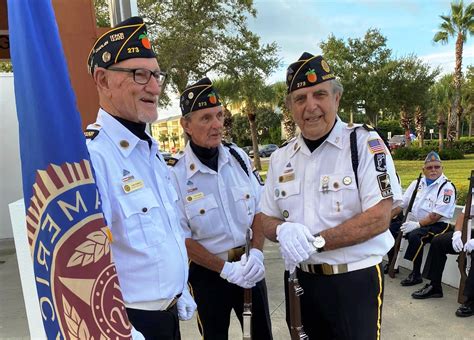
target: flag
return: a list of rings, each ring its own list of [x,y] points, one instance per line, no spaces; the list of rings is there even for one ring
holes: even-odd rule
[[[48,339],[58,338],[85,339],[129,339],[131,331],[110,249],[111,234],[105,222],[84,137],[81,130],[81,121],[68,73],[51,0],[8,0],[8,14],[16,103],[20,133],[20,147],[24,197],[26,210],[27,232],[33,261],[35,280],[44,327]]]

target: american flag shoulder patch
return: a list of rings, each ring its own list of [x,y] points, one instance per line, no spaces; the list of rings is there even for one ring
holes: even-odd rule
[[[385,149],[383,143],[383,141],[378,138],[374,139],[372,139],[368,140],[367,144],[370,152],[373,154],[381,153],[385,153]]]

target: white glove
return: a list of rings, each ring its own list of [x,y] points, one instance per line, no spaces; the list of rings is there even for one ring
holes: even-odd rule
[[[145,340],[145,338],[142,333],[141,333],[138,331],[132,326],[131,333],[132,339],[135,340]]]
[[[247,260],[246,254],[242,255],[240,263],[244,266],[243,271],[244,279],[247,281],[256,283],[262,280],[265,276],[264,257],[263,253],[258,249],[252,248],[249,253],[249,257]]]
[[[464,246],[464,251],[467,253],[471,253],[473,251],[474,247],[474,239],[470,239],[469,242],[468,240]]]
[[[306,226],[298,223],[285,222],[278,226],[276,231],[278,240],[280,244],[280,248],[282,255],[286,262],[291,263],[295,263],[297,264],[308,259],[317,249],[311,244],[315,239]]]
[[[402,230],[403,235],[405,235],[418,228],[420,228],[420,226],[419,222],[409,221],[404,223],[403,223],[400,228],[401,232]]]
[[[461,237],[462,234],[461,231],[455,231],[452,236],[452,246],[455,252],[459,253],[460,252],[463,250],[463,243]]]
[[[226,280],[243,288],[251,288],[255,286],[255,282],[250,282],[246,280],[243,275],[243,271],[244,267],[240,261],[236,262],[225,262],[224,266],[220,274],[221,277]]]
[[[285,270],[289,271],[290,274],[294,272],[295,271],[298,264],[299,263],[297,263],[284,259],[284,264]],[[281,246],[280,248],[280,253],[281,251]]]
[[[187,287],[183,290],[181,297],[178,299],[177,303],[178,315],[179,319],[184,321],[189,320],[191,319],[197,307],[197,306]]]

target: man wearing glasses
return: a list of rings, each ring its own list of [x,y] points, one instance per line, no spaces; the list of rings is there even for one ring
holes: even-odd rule
[[[179,221],[179,211],[175,209],[178,197],[170,181],[170,175],[156,143],[145,130],[146,124],[156,120],[158,101],[166,75],[161,71],[147,36],[146,26],[141,18],[133,17],[121,23],[100,37],[93,46],[88,59],[88,68],[95,81],[99,95],[100,108],[96,122],[87,128],[88,146],[105,217],[112,234],[111,245],[128,317],[133,326],[148,339],[180,339],[178,319],[185,320],[192,318],[196,305],[187,288],[188,270],[188,259]]]
[[[443,173],[442,163],[439,156],[436,152],[432,151],[426,157],[422,170],[423,176],[417,189],[415,188],[417,180],[412,182],[403,195],[403,203],[392,211],[392,216],[398,215],[401,211],[407,207],[410,199],[414,190],[418,190],[412,209],[405,223],[401,225],[400,229],[403,233],[404,237],[408,239],[408,245],[404,258],[413,262],[413,269],[407,278],[401,281],[401,286],[411,286],[422,283],[421,267],[423,255],[423,248],[425,244],[430,242],[435,236],[443,234],[447,232],[449,228],[448,222],[453,216],[455,208],[455,199],[456,191],[454,186]],[[395,237],[399,230],[391,230]]]

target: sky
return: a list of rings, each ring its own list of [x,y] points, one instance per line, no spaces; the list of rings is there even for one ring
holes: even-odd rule
[[[442,74],[454,72],[455,58],[455,39],[451,38],[449,44],[434,43],[433,38],[441,21],[438,15],[450,13],[450,1],[444,0],[334,0],[330,1],[320,0],[253,0],[257,13],[256,18],[248,18],[248,28],[261,37],[261,43],[275,42],[279,45],[278,56],[281,60],[281,66],[267,79],[268,83],[284,80],[287,66],[298,59],[301,54],[306,51],[315,54],[321,54],[320,43],[328,38],[330,34],[345,41],[349,38],[362,38],[369,28],[377,28],[387,39],[386,46],[392,50],[392,56],[398,58],[414,54],[433,67],[441,67]],[[463,70],[468,65],[474,65],[474,36],[470,36],[464,45],[463,60]],[[180,114],[179,109],[176,104],[165,109],[167,116]],[[160,118],[166,117],[160,114]]]

